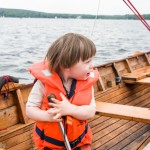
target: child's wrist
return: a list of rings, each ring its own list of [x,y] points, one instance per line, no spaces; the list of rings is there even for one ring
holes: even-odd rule
[[[71,104],[69,110],[69,114],[67,115],[73,116],[75,111],[77,108],[77,106],[73,104]]]
[[[44,121],[45,120],[47,122],[52,122],[52,118],[51,114],[49,114],[46,110],[44,115],[45,117]]]

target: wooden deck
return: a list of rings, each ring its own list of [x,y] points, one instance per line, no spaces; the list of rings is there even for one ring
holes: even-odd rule
[[[133,149],[134,150],[140,149],[142,150],[150,141],[150,124],[141,122],[126,120],[126,118],[124,119],[115,118],[103,116],[100,116],[101,113],[97,113],[99,114],[95,116],[94,120],[90,122],[94,135],[93,136],[93,141],[92,148],[95,150],[108,150],[106,149],[113,150],[123,150],[121,149],[129,150]],[[123,85],[119,88],[113,88],[101,93],[95,93],[96,100],[105,102],[121,104],[131,106],[136,106],[144,108],[150,108],[150,87],[145,85],[137,86],[131,85],[133,89],[132,91],[127,89],[129,88]],[[141,92],[141,91],[144,87],[145,90]]]
[[[95,116],[92,120],[89,120],[89,123],[92,129],[93,133],[93,137],[92,150],[148,150],[150,141],[150,99],[150,87],[148,83],[143,82],[139,84],[139,80],[144,80],[146,77],[146,82],[148,82],[147,78],[150,71],[144,72],[144,76],[140,77],[133,82],[129,84],[122,77],[128,76],[131,81],[131,72],[133,78],[137,77],[137,70],[143,70],[142,68],[149,68],[150,64],[150,52],[142,54],[117,61],[99,66],[96,67],[100,74],[98,82],[94,85],[95,93],[95,97],[97,104],[97,112]],[[5,97],[5,88],[0,96],[0,138],[0,148],[4,150],[33,150],[37,149],[34,145],[32,138],[33,128],[34,122],[28,119],[25,115],[25,105],[30,91],[32,86],[28,85],[15,88],[9,93],[9,97]]]
[[[142,54],[135,57],[130,57],[121,61],[112,62],[112,63],[100,66],[97,67],[100,73],[100,79],[95,87],[95,98],[98,103],[97,108],[97,114],[94,119],[90,121],[90,125],[94,134],[93,135],[93,140],[92,149],[95,150],[142,150],[150,141],[150,113],[148,113],[150,110],[150,89],[149,82],[147,79],[150,73],[149,63],[150,57],[150,53],[146,54]],[[127,77],[123,78],[120,83],[116,83],[116,77]],[[138,81],[146,78],[146,82],[139,84]],[[127,81],[135,81],[134,83],[128,82]],[[145,110],[143,112],[141,108]],[[136,115],[139,113],[141,115]]]

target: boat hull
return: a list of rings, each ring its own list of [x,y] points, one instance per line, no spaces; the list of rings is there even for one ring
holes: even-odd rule
[[[149,68],[150,64],[150,52],[142,53],[120,60],[101,65],[94,67],[99,71],[100,77],[96,84],[94,84],[94,94],[97,105],[97,113],[93,119],[89,120],[89,124],[93,132],[92,150],[103,150],[112,149],[110,150],[131,149],[143,149],[150,141],[150,119],[148,114],[147,114],[150,110],[150,88],[149,84],[148,79],[150,72],[144,70],[144,76],[139,70],[145,67]],[[27,101],[29,93],[32,88],[33,84],[21,85],[10,83],[9,94],[7,97],[7,90],[6,86],[2,89],[0,97],[0,116],[1,120],[0,125],[0,149],[17,150],[30,150],[37,149],[34,144],[32,138],[33,134],[34,122],[25,116],[25,105]],[[139,82],[142,78],[146,82]],[[135,70],[138,73],[134,74]],[[133,78],[136,79],[133,83]]]

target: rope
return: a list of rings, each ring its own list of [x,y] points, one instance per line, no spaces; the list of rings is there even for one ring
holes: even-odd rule
[[[139,20],[144,24],[146,28],[150,31],[150,26],[149,25],[142,16],[137,10],[132,3],[128,0],[123,0],[125,4],[129,7]]]
[[[98,15],[99,10],[100,6],[100,0],[98,2],[98,6],[96,15],[94,21],[92,30],[91,35],[92,37],[94,30],[95,26]]]
[[[9,86],[9,82],[13,82],[12,83],[15,89],[15,83],[14,85],[13,81],[9,76],[5,75],[1,77],[0,78],[1,78],[5,79],[5,83],[4,86],[6,90],[5,96],[8,97],[9,95],[10,90]],[[1,93],[1,88],[0,90],[0,95]]]

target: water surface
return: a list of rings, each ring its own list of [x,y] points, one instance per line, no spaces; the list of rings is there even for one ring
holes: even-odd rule
[[[150,51],[150,34],[148,30],[144,27],[140,21],[136,20],[97,20],[93,30],[94,20],[72,19],[48,19],[14,18],[0,18],[0,76],[5,75],[11,75],[20,78],[20,83],[28,83],[32,82],[33,78],[28,72],[27,68],[34,63],[43,60],[48,49],[51,43],[59,37],[66,33],[71,32],[82,34],[88,37],[93,40],[95,44],[97,49],[97,53],[94,60],[95,65],[101,64],[126,57],[137,51],[141,51],[145,52]],[[91,36],[92,30],[93,34]],[[147,22],[150,24],[150,21]]]

